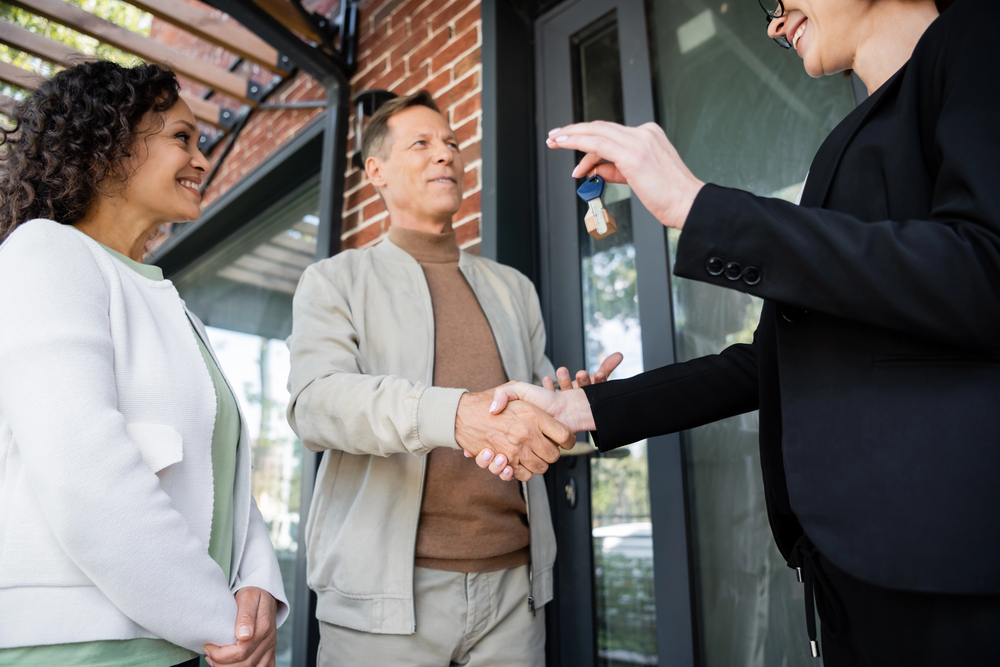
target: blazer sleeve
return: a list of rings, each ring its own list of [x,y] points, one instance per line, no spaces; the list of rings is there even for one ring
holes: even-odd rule
[[[1000,14],[995,4],[963,2],[947,10],[948,29],[933,36],[943,44],[919,63],[926,78],[920,114],[939,114],[923,150],[929,164],[937,167],[929,219],[865,221],[834,211],[804,207],[707,184],[697,198],[680,237],[675,270],[676,275],[736,289],[789,306],[816,311],[968,348],[996,350],[1000,345],[1000,123],[997,119],[1000,97],[1000,47],[992,33]],[[710,274],[706,263],[713,257],[738,260],[761,269],[757,285]],[[959,21],[965,34],[953,35],[962,6],[990,12],[990,20]]]
[[[124,416],[119,412],[108,291],[103,274],[83,242],[50,223],[38,222],[14,233],[0,249],[0,408],[20,455],[28,484],[56,541],[72,561],[121,612],[152,633],[182,647],[201,653],[205,644],[234,644],[237,606],[224,576],[144,462],[138,445],[129,437]]]
[[[455,418],[463,389],[429,387],[398,376],[363,374],[361,369],[359,339],[344,288],[336,280],[348,278],[350,267],[345,263],[328,276],[329,269],[319,270],[315,264],[303,274],[293,300],[293,329],[288,341],[290,361],[288,421],[305,446],[312,451],[335,449],[354,454],[385,456],[400,453],[425,454],[435,447],[458,448],[454,433]]]
[[[722,419],[757,409],[759,401],[757,342],[756,337],[753,343],[730,346],[717,355],[711,355],[645,372],[628,379],[611,381],[584,387],[595,421],[594,439],[600,451],[608,451],[647,438],[693,428]]]
[[[251,497],[249,522],[244,549],[233,590],[237,591],[247,587],[257,587],[269,593],[277,602],[277,626],[281,626],[289,615],[289,606],[275,552],[264,522],[255,500]]]

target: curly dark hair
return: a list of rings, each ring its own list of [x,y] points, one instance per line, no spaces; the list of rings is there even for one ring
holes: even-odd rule
[[[98,192],[102,192],[106,181],[123,185],[130,176],[129,162],[138,124],[150,109],[160,115],[177,103],[180,86],[173,72],[160,66],[147,64],[128,68],[106,61],[91,61],[72,66],[50,78],[27,99],[17,105],[13,113],[14,127],[0,130],[0,243],[25,220],[47,218],[66,224],[78,222]]]

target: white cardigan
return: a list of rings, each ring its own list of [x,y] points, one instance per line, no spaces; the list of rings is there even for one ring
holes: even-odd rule
[[[279,601],[279,623],[289,614],[277,561],[260,513],[250,494],[250,446],[243,414],[236,469],[232,576],[229,583],[208,553],[213,504],[211,442],[216,412],[215,390],[187,318],[195,322],[207,345],[201,324],[185,307],[171,281],[152,281],[129,269],[83,233],[50,220],[33,220],[18,227],[0,248],[0,648],[157,636],[201,654],[204,644],[235,644],[236,590],[252,585],[266,590]]]

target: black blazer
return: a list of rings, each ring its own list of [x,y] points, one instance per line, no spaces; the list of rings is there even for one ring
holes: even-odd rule
[[[599,447],[606,450],[650,436],[686,429],[759,407],[761,459],[772,531],[785,558],[803,530],[830,561],[859,579],[887,588],[946,593],[1000,593],[1000,43],[993,34],[1000,25],[1000,4],[994,0],[960,0],[928,28],[907,64],[833,131],[814,158],[800,206],[707,184],[694,204],[680,238],[674,273],[762,297],[766,301],[753,344],[733,346],[718,354],[586,389],[595,417]]]

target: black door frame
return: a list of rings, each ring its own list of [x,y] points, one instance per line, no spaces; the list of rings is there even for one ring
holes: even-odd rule
[[[543,147],[549,128],[573,121],[573,96],[569,41],[571,35],[614,10],[618,23],[625,121],[631,127],[655,121],[644,3],[640,0],[577,0],[563,3],[535,21],[536,146]],[[657,641],[660,665],[695,665],[695,641],[691,581],[691,548],[683,451],[678,433],[648,440],[649,486],[653,535]],[[574,152],[539,149],[537,162],[539,211],[541,292],[553,363],[582,369],[584,361],[580,263],[575,181],[569,177],[575,162]],[[581,653],[594,641],[580,629],[593,627],[593,586],[580,572],[593,572],[589,508],[589,467],[566,459],[556,466],[554,517],[561,538],[559,563],[558,642],[563,648],[563,665],[591,665],[595,657]],[[667,231],[632,195],[632,208],[644,369],[654,369],[674,362],[674,333]],[[570,509],[562,489],[571,477],[575,481],[580,501],[576,510]]]

